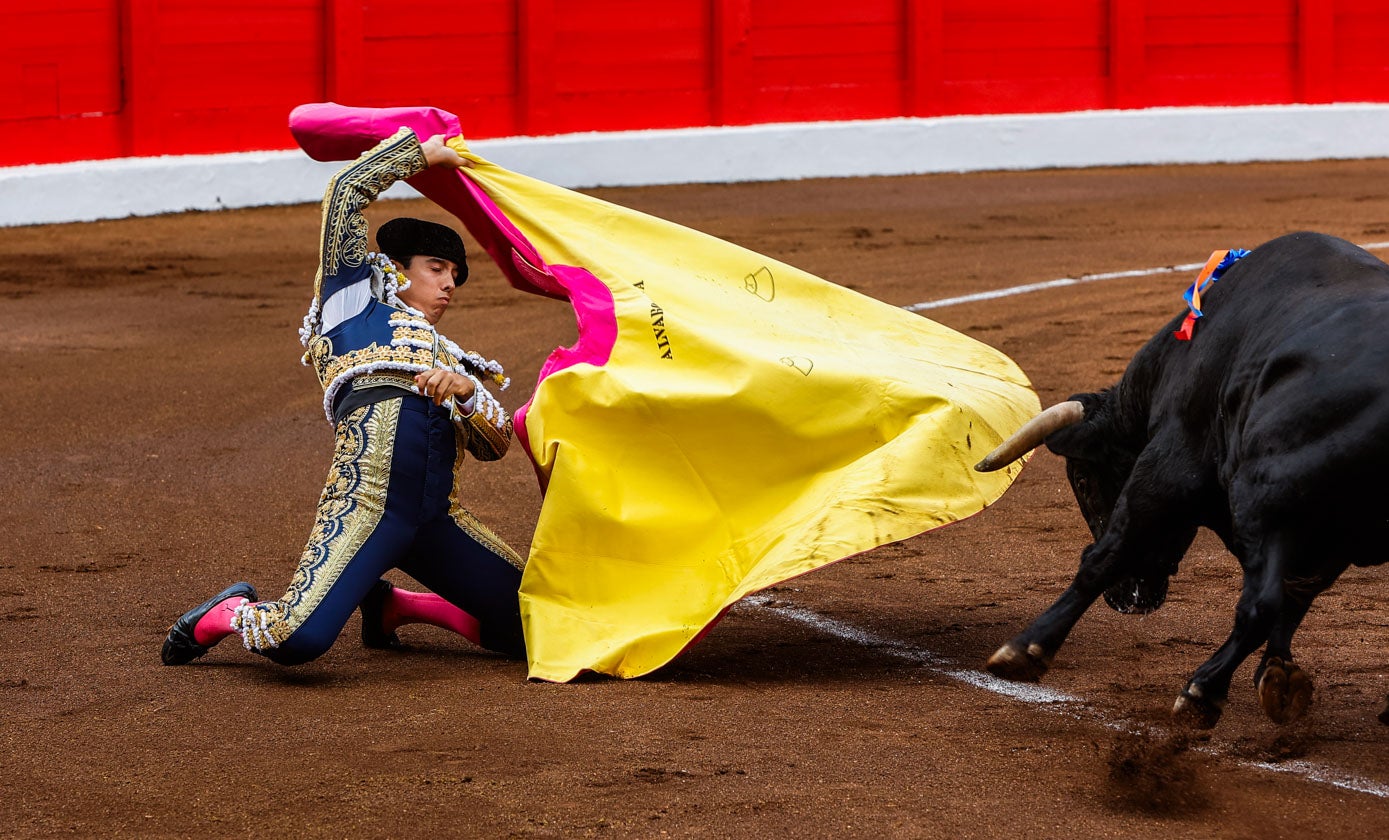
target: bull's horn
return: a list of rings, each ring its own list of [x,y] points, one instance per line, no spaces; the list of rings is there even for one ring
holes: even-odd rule
[[[1081,401],[1070,400],[1055,405],[1045,410],[1029,421],[976,465],[974,469],[981,472],[990,472],[1011,464],[1027,452],[1037,447],[1048,436],[1083,419],[1084,410]]]

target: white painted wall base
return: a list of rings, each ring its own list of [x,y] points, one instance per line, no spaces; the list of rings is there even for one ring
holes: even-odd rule
[[[569,187],[728,182],[1062,167],[1335,159],[1389,157],[1389,104],[1337,104],[1228,108],[1172,108],[1055,114],[921,118],[600,133],[479,140],[471,144],[477,153],[518,172]],[[296,151],[126,159],[0,168],[0,226],[82,221],[140,215],[319,201],[328,178],[340,164],[315,163]],[[408,197],[415,192],[399,184],[386,197]]]

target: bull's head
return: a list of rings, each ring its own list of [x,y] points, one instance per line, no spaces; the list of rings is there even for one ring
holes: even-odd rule
[[[1004,467],[1043,443],[1053,452],[1066,458],[1067,475],[1080,511],[1097,543],[1106,532],[1117,501],[1132,471],[1138,452],[1120,431],[1116,422],[1115,391],[1105,391],[1077,395],[1042,412],[976,465],[975,470],[990,471]],[[1149,613],[1159,608],[1166,599],[1169,577],[1175,570],[1175,564],[1156,562],[1162,558],[1137,558],[1131,575],[1105,591],[1104,598],[1112,608],[1125,613]]]

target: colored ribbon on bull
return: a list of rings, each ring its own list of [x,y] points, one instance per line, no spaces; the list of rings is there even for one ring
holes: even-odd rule
[[[714,237],[506,170],[451,142],[474,166],[460,171],[434,168],[410,180],[418,190],[461,219],[515,288],[570,301],[580,333],[576,345],[555,350],[543,366],[531,401],[516,412],[516,427],[545,492],[520,591],[531,677],[566,682],[585,670],[632,678],[661,667],[700,637],[740,598],[843,558],[973,515],[998,498],[1016,477],[1021,463],[995,473],[976,473],[970,466],[1040,409],[1024,373],[1005,354],[953,330]],[[406,124],[422,137],[460,134],[457,117],[435,109],[351,109],[325,104],[296,108],[290,124],[302,147],[317,159],[348,159]]]
[[[1218,250],[1213,252],[1192,285],[1183,295],[1189,310],[1180,327],[1173,334],[1178,340],[1189,341],[1193,338],[1195,322],[1204,315],[1201,309],[1201,296],[1211,284],[1215,283],[1231,265],[1248,254],[1248,249],[1228,249],[1223,251]]]

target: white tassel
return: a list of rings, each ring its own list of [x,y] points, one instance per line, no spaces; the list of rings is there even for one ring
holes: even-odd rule
[[[248,651],[266,650],[278,647],[278,643],[269,632],[268,626],[270,619],[268,611],[260,609],[254,604],[248,603],[248,599],[243,598],[234,612],[231,622],[231,628],[241,634],[244,646]]]
[[[320,324],[320,306],[318,298],[314,297],[299,329],[299,334],[301,345],[307,348],[313,338],[317,333],[317,329]],[[306,356],[303,364],[307,365],[308,361]]]

